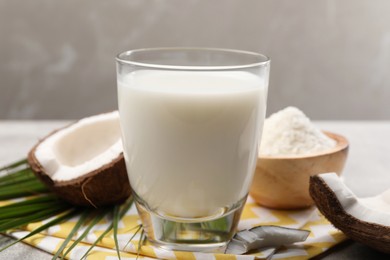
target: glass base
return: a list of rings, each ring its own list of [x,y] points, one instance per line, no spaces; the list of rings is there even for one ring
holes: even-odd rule
[[[137,208],[143,224],[143,228],[148,239],[153,245],[160,247],[164,249],[183,251],[208,252],[224,252],[226,246],[229,241],[234,235],[246,200],[246,196],[230,208],[221,210],[220,214],[203,218],[177,218],[170,216],[163,216],[149,210],[138,196],[134,193]]]

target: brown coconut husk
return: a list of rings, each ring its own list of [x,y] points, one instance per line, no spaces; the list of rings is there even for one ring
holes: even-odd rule
[[[346,234],[349,238],[385,253],[390,254],[390,226],[385,226],[360,220],[347,213],[341,205],[334,192],[319,176],[310,176],[310,194],[318,208],[325,217],[337,228]]]

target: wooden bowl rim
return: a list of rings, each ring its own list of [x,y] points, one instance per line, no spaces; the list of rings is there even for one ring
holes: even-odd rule
[[[335,147],[332,148],[328,150],[322,152],[318,152],[310,154],[298,155],[283,155],[279,156],[269,155],[260,155],[258,156],[258,160],[266,159],[267,160],[271,160],[292,159],[303,159],[317,157],[324,156],[336,153],[346,149],[349,147],[349,143],[347,139],[343,136],[342,135],[327,131],[322,131],[323,133],[337,142]]]

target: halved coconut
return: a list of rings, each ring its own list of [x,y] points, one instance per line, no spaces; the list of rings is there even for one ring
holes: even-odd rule
[[[390,190],[372,198],[362,199],[357,198],[352,192],[341,180],[335,173],[328,173],[310,177],[310,193],[318,208],[323,214],[332,224],[343,232],[352,239],[367,245],[373,248],[386,253],[390,253]]]
[[[82,119],[73,124],[53,132],[37,143],[31,150],[28,155],[28,161],[36,175],[54,192],[63,199],[75,205],[84,206],[92,206],[97,207],[117,203],[123,201],[130,196],[131,190],[126,170],[123,154],[123,149],[120,136],[119,115],[117,111],[102,114]]]

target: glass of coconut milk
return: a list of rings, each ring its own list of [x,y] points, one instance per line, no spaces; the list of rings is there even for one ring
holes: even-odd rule
[[[157,49],[142,49],[124,52],[117,56],[117,76],[119,109],[125,160],[128,174],[139,214],[143,223],[143,227],[150,242],[160,247],[177,250],[204,251],[220,251],[234,235],[248,192],[256,165],[258,143],[260,139],[265,113],[270,61],[266,56],[251,52],[222,49],[192,48],[159,48]]]

